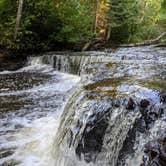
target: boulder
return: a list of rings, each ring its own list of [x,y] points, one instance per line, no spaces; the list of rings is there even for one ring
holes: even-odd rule
[[[143,164],[142,162],[141,166],[166,166],[166,132],[163,136],[156,140],[154,140],[146,144],[145,147],[143,159]]]

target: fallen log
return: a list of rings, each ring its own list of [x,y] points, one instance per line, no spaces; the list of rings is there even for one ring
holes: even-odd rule
[[[91,40],[90,42],[86,43],[82,49],[82,51],[86,51],[90,48],[91,44]]]
[[[90,41],[86,43],[85,44],[82,49],[82,51],[94,50],[99,49],[105,44],[105,41],[101,38],[97,38],[93,39]]]
[[[145,42],[136,43],[124,44],[120,45],[116,45],[116,47],[133,47],[142,46],[146,46],[154,44],[155,46],[155,44],[159,44],[160,45],[162,43],[162,46],[165,46],[166,45],[165,41],[163,44],[161,41],[160,43],[161,37],[162,39],[165,35],[166,37],[166,32],[163,32],[161,35],[154,39],[143,41]],[[85,44],[82,49],[82,51],[93,50],[100,49],[104,47],[104,46],[106,47],[110,46],[109,47],[112,45],[110,44],[104,40],[100,38],[95,38],[97,39],[94,39],[86,43]]]
[[[162,37],[163,38],[165,35],[166,37],[166,32],[163,32],[161,35],[156,38],[151,40],[147,40],[143,42],[137,43],[126,44],[118,45],[118,47],[132,47],[141,46],[145,46],[154,44],[158,44]]]

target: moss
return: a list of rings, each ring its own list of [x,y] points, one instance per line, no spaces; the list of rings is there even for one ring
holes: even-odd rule
[[[123,83],[125,82],[130,79],[127,77],[120,77],[118,78],[107,78],[96,82],[91,84],[89,84],[85,86],[84,87],[85,90],[93,90],[99,87],[103,87],[116,86],[120,85],[123,81]]]
[[[111,63],[107,63],[106,66],[107,68],[111,68],[117,65],[116,64],[116,63],[109,62]]]
[[[84,86],[84,89],[87,90],[87,98],[90,100],[94,100],[111,101],[112,99],[119,98],[123,98],[127,96],[127,94],[125,93],[120,93],[118,89],[121,84],[124,83],[130,79],[125,77],[121,77],[119,78],[112,78],[104,79],[94,83]]]
[[[154,79],[156,80],[141,80],[140,83],[144,86],[150,89],[157,90],[162,90],[166,89],[166,80],[160,80]]]

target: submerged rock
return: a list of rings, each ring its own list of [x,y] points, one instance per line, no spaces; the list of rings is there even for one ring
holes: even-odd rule
[[[150,103],[148,100],[144,99],[142,101],[141,99],[140,105],[142,108],[146,108]]]
[[[133,99],[132,100],[131,96],[127,102],[126,109],[127,109],[131,110],[135,108],[136,105]]]
[[[80,160],[82,155],[83,155],[86,162],[95,161],[98,154],[99,153],[101,152],[102,147],[105,133],[108,126],[107,116],[108,116],[106,112],[105,115],[101,115],[104,113],[100,113],[102,114],[98,114],[95,118],[94,116],[96,122],[92,121],[91,122],[86,124],[86,128],[85,128],[83,133],[82,136],[81,140],[80,140],[78,145],[76,148],[76,154],[79,156]]]
[[[145,147],[143,159],[143,164],[142,162],[141,166],[165,166],[166,164],[166,134],[165,132],[163,136],[156,140],[154,140],[146,144]]]

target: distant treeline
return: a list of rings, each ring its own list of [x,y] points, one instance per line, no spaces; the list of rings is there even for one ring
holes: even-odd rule
[[[99,38],[110,43],[130,43],[139,42],[157,37],[163,32],[166,31],[166,0],[0,0],[0,46],[1,48],[26,51],[29,50],[46,50],[69,45],[71,46],[87,42],[93,39]]]

